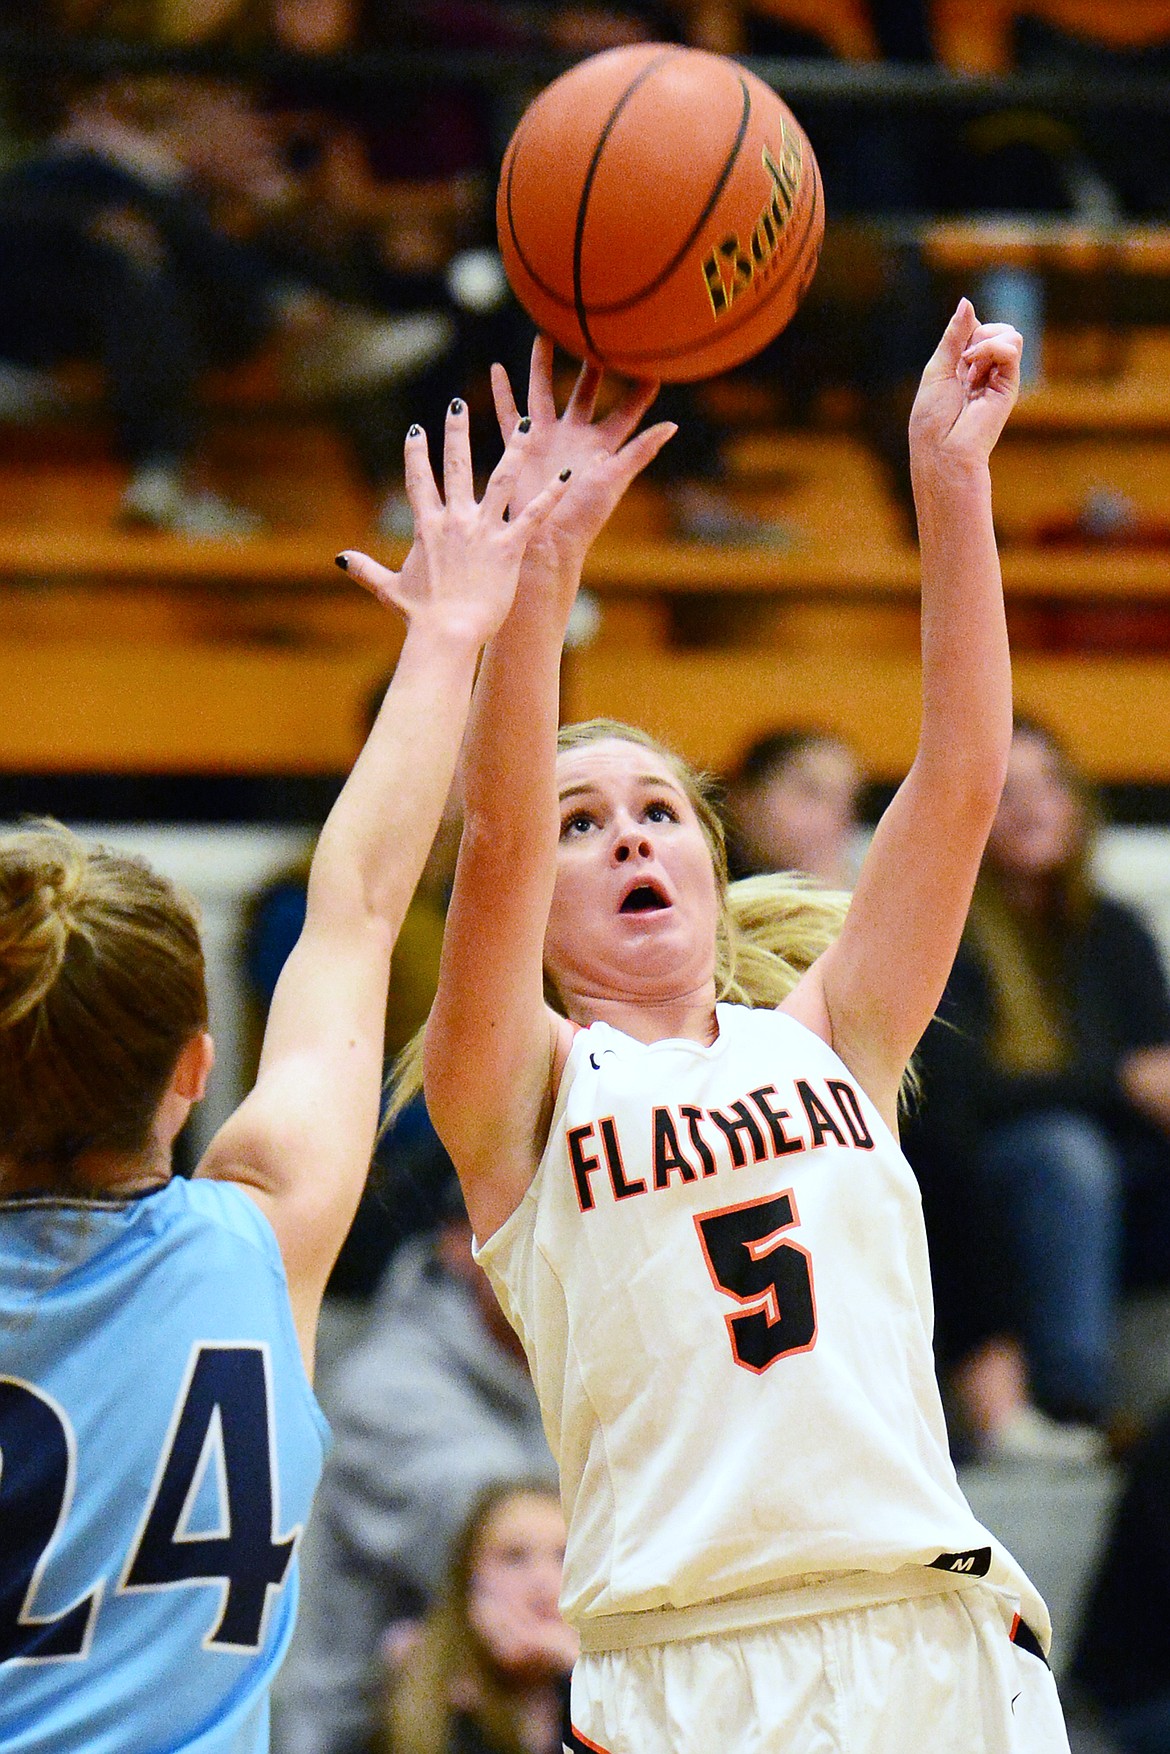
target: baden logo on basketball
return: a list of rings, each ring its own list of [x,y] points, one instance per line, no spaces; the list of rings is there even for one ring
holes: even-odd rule
[[[781,236],[793,210],[800,189],[803,161],[800,141],[785,128],[779,158],[764,144],[761,154],[762,164],[772,183],[769,197],[755,224],[747,247],[736,233],[724,238],[702,261],[702,271],[716,322],[749,286],[762,284],[772,267]]]

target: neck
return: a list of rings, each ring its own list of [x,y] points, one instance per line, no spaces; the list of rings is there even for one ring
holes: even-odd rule
[[[710,1046],[717,1038],[714,982],[710,981],[697,991],[652,1001],[612,995],[574,994],[568,995],[567,1012],[571,1021],[585,1027],[600,1020],[646,1045],[661,1040],[688,1039]]]
[[[106,1198],[132,1198],[164,1185],[172,1175],[171,1156],[153,1139],[144,1152],[133,1155],[103,1151],[85,1152],[68,1164],[52,1164],[0,1158],[0,1194],[6,1196],[42,1194],[57,1196]]]

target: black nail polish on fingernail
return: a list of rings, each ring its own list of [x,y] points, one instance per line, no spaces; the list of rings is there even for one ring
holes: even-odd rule
[[[415,438],[422,435],[423,430],[419,424],[415,423],[410,426],[407,435],[408,438]]]
[[[570,479],[572,472],[571,468],[566,468],[560,472],[558,479],[563,482],[566,482]]]
[[[456,397],[450,402],[449,412],[455,415],[461,414],[464,409],[464,403],[460,398]]]
[[[523,433],[527,433],[531,428],[531,418],[526,416],[521,418],[518,424],[518,430]]]
[[[342,571],[348,571],[348,560],[345,553],[339,553],[335,558],[335,563]]]

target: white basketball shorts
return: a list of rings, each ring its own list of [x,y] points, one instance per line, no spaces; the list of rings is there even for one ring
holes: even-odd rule
[[[911,1599],[845,1610],[734,1633],[580,1656],[572,1680],[572,1738],[566,1754],[927,1754],[1069,1754],[1069,1744],[1053,1676],[1033,1638],[1005,1599],[981,1585]]]

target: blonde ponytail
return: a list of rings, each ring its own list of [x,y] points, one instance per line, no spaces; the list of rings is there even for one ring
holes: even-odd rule
[[[840,933],[851,899],[847,892],[826,890],[811,879],[795,872],[752,876],[729,885],[725,903],[727,952],[715,971],[719,998],[751,1007],[777,1006],[788,996],[804,973]]]

